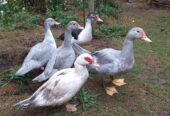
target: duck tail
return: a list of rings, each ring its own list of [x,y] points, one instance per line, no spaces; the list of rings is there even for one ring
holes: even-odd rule
[[[17,76],[22,76],[27,73],[34,69],[36,69],[40,67],[41,66],[38,62],[31,60],[30,61],[22,65],[22,67],[14,74]]]
[[[14,103],[14,108],[19,109],[27,108],[27,107],[31,105],[31,101],[29,97],[28,99],[26,99],[15,104]]]
[[[73,42],[72,46],[76,54],[80,55],[84,53],[92,54],[91,53],[91,52],[79,46],[78,44],[74,43]]]

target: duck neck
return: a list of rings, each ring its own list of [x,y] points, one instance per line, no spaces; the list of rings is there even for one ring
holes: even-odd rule
[[[85,29],[84,30],[92,31],[92,20],[88,18],[86,21]]]
[[[87,25],[91,25],[92,24],[92,20],[89,18],[87,18],[86,21],[85,27]]]
[[[72,37],[71,32],[70,30],[66,29],[64,35],[64,41],[62,45],[65,47],[72,47],[71,42]]]
[[[75,67],[75,72],[78,74],[83,75],[81,76],[88,74],[88,71],[86,65],[81,65],[75,61],[74,65]]]
[[[123,44],[123,47],[121,53],[122,57],[127,58],[130,56],[133,56],[133,41],[128,39],[129,38],[126,38]]]
[[[56,47],[54,36],[53,38],[53,35],[49,26],[48,26],[46,27],[45,28],[45,35],[44,42],[53,43],[54,43]]]

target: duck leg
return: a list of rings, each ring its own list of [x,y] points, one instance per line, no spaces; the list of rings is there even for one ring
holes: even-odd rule
[[[74,112],[77,111],[77,107],[76,107],[79,103],[74,97],[70,102],[65,105],[65,107],[66,111],[70,112]]]
[[[113,78],[112,83],[117,86],[122,86],[126,84],[124,81],[124,79],[114,79]]]
[[[115,87],[116,86],[106,86],[104,81],[102,77],[102,83],[104,90],[105,88],[106,95],[107,93],[110,97],[111,96],[116,93],[118,93]]]

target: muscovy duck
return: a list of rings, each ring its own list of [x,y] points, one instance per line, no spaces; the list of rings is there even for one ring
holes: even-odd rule
[[[34,69],[36,69],[42,67],[46,64],[47,64],[48,60],[51,58],[52,54],[56,49],[57,47],[55,41],[55,40],[52,33],[50,28],[55,25],[59,25],[61,23],[56,22],[54,19],[50,18],[49,18],[47,19],[46,19],[44,24],[45,26],[45,36],[43,41],[37,44],[31,48],[28,54],[24,60],[24,61],[21,68],[17,71],[15,75],[20,76],[24,75],[25,74]]]
[[[89,75],[86,65],[90,64],[95,66],[97,67],[98,65],[93,60],[91,55],[87,54],[81,54],[76,60],[74,64],[75,68],[69,68],[61,70],[53,74],[51,78],[46,82],[30,97],[14,105],[14,107],[19,109],[21,108],[25,108],[29,106],[35,107],[50,106],[59,106],[65,103],[71,99],[80,89],[86,81],[87,80]]]
[[[116,50],[111,48],[107,48],[97,51],[91,53],[91,52],[82,48],[78,45],[75,43],[73,43],[73,48],[77,54],[88,53],[90,53],[95,60],[96,58],[97,63],[101,66],[97,69],[90,66],[99,73],[103,73],[105,74],[112,75],[112,76],[117,74],[127,72],[131,69],[133,68],[135,61],[133,51],[133,44],[134,40],[141,40],[147,42],[152,42],[146,35],[143,29],[139,27],[134,27],[128,32],[124,41],[123,47],[122,50]],[[118,86],[121,86],[125,84],[124,79],[115,79],[117,80],[113,80],[112,83]],[[105,89],[108,94],[111,95],[112,95],[117,92],[115,88],[113,87],[106,87]]]

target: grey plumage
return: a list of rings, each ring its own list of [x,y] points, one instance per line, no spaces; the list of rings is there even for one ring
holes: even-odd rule
[[[55,41],[50,29],[51,27],[52,26],[56,24],[58,25],[59,23],[54,20],[55,19],[49,18],[47,20],[46,18],[45,25],[45,36],[43,42],[41,42],[32,47],[28,54],[24,60],[24,61],[22,65],[22,66],[16,73],[17,76],[21,76],[25,74],[34,69],[40,68],[41,67],[45,65],[48,61],[52,54],[55,50],[57,46],[56,45]]]
[[[133,66],[135,62],[133,51],[133,42],[135,39],[139,39],[143,40],[147,42],[151,42],[151,41],[146,35],[142,28],[136,27],[134,28],[132,28],[128,33],[125,39],[124,44],[122,50],[116,50],[111,48],[107,48],[91,53],[89,51],[82,48],[78,45],[74,43],[73,46],[73,48],[77,54],[88,53],[89,53],[93,56],[92,57],[96,59],[97,63],[99,63],[100,67],[98,68],[97,69],[92,66],[90,67],[92,68],[98,72],[107,74],[114,75],[118,73],[126,72],[133,68]]]
[[[54,73],[62,69],[71,67],[72,66],[74,61],[75,61],[76,55],[75,57],[75,53],[72,47],[71,41],[72,37],[71,33],[72,29],[74,29],[78,28],[78,23],[74,21],[70,21],[65,31],[65,37],[64,41],[60,47],[56,49],[49,61],[46,67],[44,72],[32,80],[35,82],[37,81],[39,82],[43,81],[47,79]]]

